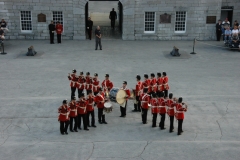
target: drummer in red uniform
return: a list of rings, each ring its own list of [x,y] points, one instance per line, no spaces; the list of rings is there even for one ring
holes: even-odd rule
[[[67,129],[68,129],[69,121],[69,115],[70,109],[68,105],[67,104],[67,100],[63,100],[62,107],[61,105],[58,109],[59,116],[58,119],[60,122],[60,132],[63,136],[65,134],[63,133],[68,134]]]
[[[136,84],[135,90],[136,102],[134,104],[134,110],[131,111],[136,112],[138,112],[136,111],[141,112],[141,103],[140,98],[142,87],[141,76],[139,75],[137,75],[136,78],[137,83]]]
[[[150,81],[149,88],[149,94],[152,96],[153,93],[156,93],[156,88],[157,90],[156,85],[156,81],[155,74],[153,73],[151,73],[150,77],[151,75],[151,79],[148,81]]]
[[[85,78],[82,71],[81,73],[80,71],[80,77],[79,75],[78,80],[76,84],[76,88],[78,89],[78,98],[80,98],[80,97],[83,92],[85,85]]]
[[[162,130],[166,129],[165,126],[165,121],[166,109],[166,105],[164,97],[164,93],[162,92],[160,92],[160,95],[158,99],[159,107],[159,113],[161,117],[161,119],[159,125],[160,129]]]
[[[105,79],[102,83],[102,88],[103,88],[105,93],[109,94],[110,90],[113,88],[113,84],[109,79],[109,74],[106,74],[105,77]],[[107,94],[106,96],[108,96]]]
[[[173,94],[171,93],[170,92],[169,97],[166,102],[167,108],[168,106],[167,111],[168,116],[169,114],[170,120],[170,127],[169,131],[170,133],[173,132],[174,126],[174,121],[175,109],[174,111],[175,103],[176,103],[173,98]]]
[[[95,72],[94,76],[92,84],[93,84],[93,92],[95,96],[98,94],[100,86],[99,85],[98,74],[96,73]]]
[[[93,88],[92,82],[92,78],[90,76],[90,72],[87,72],[86,74],[85,81],[86,79],[85,87],[87,94],[87,96],[90,92],[91,90],[92,92],[92,86]]]
[[[121,114],[120,117],[126,117],[127,104],[128,98],[129,98],[131,94],[129,89],[127,87],[127,81],[123,81],[123,85],[120,89],[120,90],[124,90],[126,93],[125,102],[124,103],[120,105],[120,110]]]
[[[148,76],[147,74],[144,74],[144,81],[142,83],[142,89],[147,89],[148,91],[149,94],[150,79],[149,81]]]
[[[84,99],[84,94],[83,92],[80,96],[79,101],[78,100],[76,104],[77,106],[77,110],[78,114],[77,121],[78,119],[77,123],[78,121],[77,125],[78,129],[82,130],[81,129],[81,120],[83,120],[83,122],[84,130],[88,131],[89,129],[87,127],[87,102],[85,98]]]
[[[61,43],[61,37],[63,30],[63,25],[59,23],[61,22],[57,21],[56,27],[55,27],[57,35],[57,39],[58,43]]]
[[[169,88],[168,81],[168,77],[165,71],[164,73],[163,71],[162,76],[163,74],[162,80],[163,78],[163,86],[165,97],[165,98],[168,97],[168,92]]]
[[[152,116],[153,114],[152,123],[152,127],[156,127],[157,116],[158,114],[158,109],[159,105],[156,93],[153,93],[152,96],[152,98],[150,102],[151,106]]]
[[[69,102],[70,114],[69,113],[70,121],[70,131],[72,132],[76,131],[74,132],[78,132],[77,129],[77,111],[76,100],[75,102],[76,98],[74,97],[72,97],[70,104]],[[74,130],[73,127],[73,119],[74,121]]]
[[[150,103],[150,95],[146,92],[148,92],[148,88],[144,88],[143,91],[143,92],[140,97],[141,104],[142,110],[142,122],[143,124],[147,124],[147,114]]]
[[[72,74],[69,73],[68,78],[70,81],[71,93],[71,97],[75,97],[76,85],[76,84],[78,80],[78,78],[76,74],[76,69],[73,69],[72,72]]]
[[[105,95],[102,89],[103,88],[99,88],[99,93],[95,96],[94,101],[96,102],[98,110],[98,121],[100,124],[104,123],[102,124],[107,124],[107,122],[105,120],[105,114],[103,114],[104,104],[106,100],[104,95]]]
[[[86,97],[87,103],[87,121],[88,127],[92,127],[96,127],[95,122],[94,106],[94,97],[92,93],[92,90],[89,90],[87,98]],[[90,126],[90,122],[89,120],[91,114],[91,126]]]
[[[178,135],[181,135],[183,131],[182,129],[182,125],[184,118],[184,112],[188,111],[187,110],[187,105],[183,102],[181,101],[183,100],[181,96],[178,100],[178,103],[176,105],[176,111],[175,115],[177,120],[178,120]]]
[[[161,73],[158,72],[157,74],[157,78],[156,85],[157,83],[157,88],[156,93],[157,91],[157,96],[160,96],[160,91],[161,93],[164,89],[162,83],[163,85],[163,78],[161,77]]]

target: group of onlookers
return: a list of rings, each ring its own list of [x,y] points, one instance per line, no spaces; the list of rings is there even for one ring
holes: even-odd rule
[[[3,18],[0,22],[0,41],[3,42],[1,41],[5,39],[4,34],[4,29],[6,29],[7,23]]]

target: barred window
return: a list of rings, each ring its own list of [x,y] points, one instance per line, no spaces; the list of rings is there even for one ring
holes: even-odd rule
[[[178,11],[176,12],[175,27],[175,33],[185,33],[186,31],[186,23],[187,13],[184,11]]]
[[[59,21],[61,25],[62,24],[63,26],[63,12],[61,11],[53,11],[53,19],[55,26],[58,20]]]
[[[32,18],[31,11],[22,11],[20,12],[21,26],[21,31],[32,31]]]
[[[155,12],[145,12],[145,21],[144,19],[145,24],[144,29],[144,33],[155,33]]]

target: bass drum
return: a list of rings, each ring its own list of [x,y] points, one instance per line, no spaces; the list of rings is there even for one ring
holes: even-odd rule
[[[112,88],[109,93],[109,99],[114,102],[116,102],[116,95],[119,90],[119,88]]]

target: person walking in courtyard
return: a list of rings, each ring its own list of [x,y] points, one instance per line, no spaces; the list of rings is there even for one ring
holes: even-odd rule
[[[98,44],[100,48],[100,50],[102,50],[101,39],[102,34],[101,36],[100,26],[97,26],[97,27],[95,31],[96,41],[95,50],[99,49],[98,48]]]
[[[89,40],[91,40],[92,34],[93,21],[92,21],[90,17],[88,17],[87,26],[87,31]]]
[[[117,15],[116,10],[115,12],[113,7],[112,10],[110,13],[109,18],[111,21],[111,28],[114,29],[115,27],[115,20],[117,19]]]

